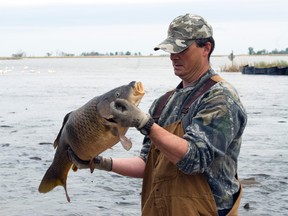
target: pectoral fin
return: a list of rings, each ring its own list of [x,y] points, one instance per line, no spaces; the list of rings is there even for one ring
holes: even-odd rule
[[[114,136],[118,136],[120,139],[120,141],[124,149],[128,151],[131,149],[132,145],[132,144],[131,140],[127,138],[124,134],[122,135],[121,135],[116,127],[112,127],[111,130],[111,131]]]
[[[93,174],[93,172],[95,168],[95,166],[93,158],[90,160],[89,166],[91,174],[92,172]]]
[[[128,151],[131,149],[132,145],[132,144],[131,140],[126,137],[125,135],[121,135],[120,137],[120,141],[124,149]]]
[[[75,173],[78,169],[78,168],[74,163],[72,166],[72,169]]]

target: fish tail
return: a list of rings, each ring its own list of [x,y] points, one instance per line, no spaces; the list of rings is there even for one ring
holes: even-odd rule
[[[57,147],[56,153],[53,162],[46,172],[39,186],[38,191],[41,193],[46,193],[52,190],[57,186],[63,186],[64,188],[66,197],[68,202],[70,202],[70,198],[67,192],[66,182],[69,170],[70,170],[72,164],[69,160],[67,154],[67,150],[66,146],[62,145],[61,145]],[[62,147],[64,146],[65,148]]]

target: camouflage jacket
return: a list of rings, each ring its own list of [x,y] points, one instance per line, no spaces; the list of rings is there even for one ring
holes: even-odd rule
[[[247,120],[247,116],[244,108],[235,89],[229,83],[225,81],[218,82],[192,104],[188,112],[184,117],[181,111],[181,107],[186,98],[190,96],[208,79],[216,73],[211,68],[192,86],[183,88],[179,85],[164,108],[158,122],[159,126],[165,126],[177,121],[182,120],[185,133],[183,138],[188,141],[188,150],[185,156],[177,163],[177,167],[184,173],[189,174],[203,173],[214,195],[218,210],[231,208],[233,204],[233,196],[239,189],[239,183],[236,178],[238,158],[241,145],[241,139]],[[151,143],[147,135],[143,142],[143,146],[140,153],[141,158],[146,161]],[[149,112],[152,115],[159,102],[159,98],[153,102]]]

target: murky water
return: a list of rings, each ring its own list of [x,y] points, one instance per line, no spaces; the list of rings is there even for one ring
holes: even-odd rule
[[[44,173],[51,163],[55,153],[52,144],[61,126],[64,115],[68,112],[79,107],[93,97],[103,93],[117,86],[128,83],[133,80],[142,81],[147,92],[142,101],[140,107],[146,111],[155,98],[178,84],[179,80],[173,73],[169,58],[140,58],[88,59],[35,59],[0,61],[0,215],[136,215],[140,215],[141,180],[121,176],[111,173],[96,170],[92,175],[86,169],[69,173],[67,187],[72,203],[67,203],[63,188],[59,187],[46,194],[39,194],[37,190]],[[239,211],[240,215],[288,215],[288,209],[288,101],[288,76],[243,75],[239,73],[219,73],[236,87],[248,112],[248,123],[244,136],[239,162],[239,177],[250,184],[244,184],[244,194]],[[118,143],[113,149],[105,152],[103,156],[122,157],[137,156],[141,147],[142,136],[134,129],[129,129],[127,136],[132,138],[134,145],[128,153]],[[221,65],[230,63],[228,58],[215,57],[211,59],[213,65],[217,70]],[[256,61],[251,59],[238,59],[239,62]],[[248,203],[249,209],[243,207]]]

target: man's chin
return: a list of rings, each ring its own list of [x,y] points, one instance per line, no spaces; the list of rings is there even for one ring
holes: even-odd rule
[[[174,74],[177,76],[181,76],[182,73],[183,75],[183,71],[178,69],[178,70],[174,68]]]

